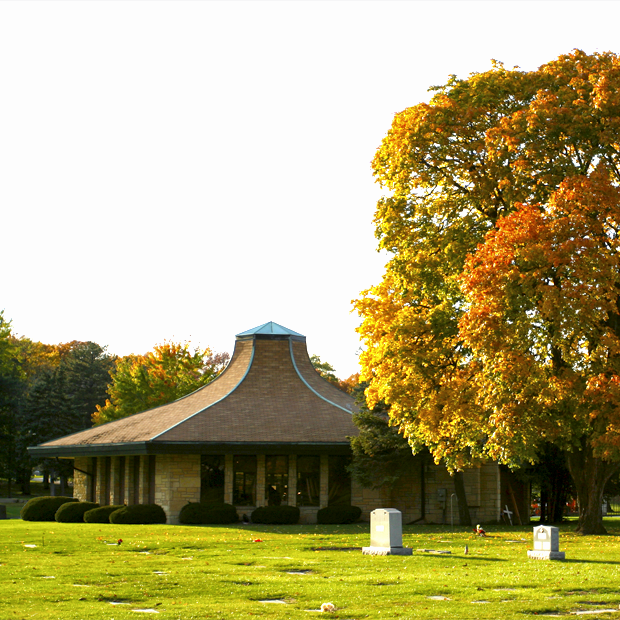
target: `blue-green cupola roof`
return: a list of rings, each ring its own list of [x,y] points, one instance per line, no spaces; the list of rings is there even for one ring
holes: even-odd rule
[[[305,336],[287,328],[274,322],[268,322],[266,323],[254,328],[243,332],[236,335],[236,338],[243,338],[256,336],[265,337],[283,337],[291,337],[300,338],[305,340]]]

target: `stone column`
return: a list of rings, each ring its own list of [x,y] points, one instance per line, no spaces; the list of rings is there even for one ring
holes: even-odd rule
[[[97,457],[96,492],[96,497],[95,501],[102,506],[109,504],[109,495],[106,491],[108,490],[108,484],[106,484],[106,457]]]
[[[79,457],[74,460],[74,468],[73,496],[81,501],[90,501],[91,476],[83,472],[90,472],[90,459],[86,457]]]
[[[129,506],[136,503],[136,497],[139,497],[139,488],[136,490],[135,477],[135,462],[141,457],[129,456],[126,460],[126,483],[125,488],[126,502]]]
[[[155,502],[161,506],[166,513],[169,524],[178,524],[180,511],[189,502],[198,502],[200,498],[200,455],[158,455],[156,466]]]
[[[328,454],[320,454],[320,508],[327,507],[328,503],[329,492],[328,485],[329,473],[329,469]]]
[[[225,454],[225,471],[224,469],[225,476],[224,502],[229,504],[233,504],[233,466],[234,466],[232,454]]]
[[[160,455],[156,462],[155,483],[155,503],[161,506],[168,515],[172,489],[172,484],[171,479],[173,475],[172,469],[174,456],[170,455]]]
[[[258,507],[265,506],[265,485],[266,481],[265,458],[265,454],[259,454],[257,457],[256,489],[256,500],[255,505]]]
[[[290,455],[288,461],[288,506],[296,506],[297,494],[297,460],[296,455]]]

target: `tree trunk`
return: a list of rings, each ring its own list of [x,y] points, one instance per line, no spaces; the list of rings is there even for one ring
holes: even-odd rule
[[[589,446],[584,446],[582,450],[567,453],[567,463],[576,488],[579,507],[579,520],[576,533],[584,535],[598,535],[607,533],[602,520],[602,501],[605,484],[614,473],[620,469],[620,464],[607,462],[594,456]]]
[[[16,481],[19,483],[22,495],[30,495],[30,480],[31,472],[30,468],[26,468],[22,467],[19,471],[18,477]]]
[[[425,475],[426,459],[424,454],[422,454],[419,459],[420,469],[420,514],[419,521],[426,523],[426,479]]]
[[[540,523],[547,523],[547,514],[548,496],[548,492],[546,488],[541,488],[540,499]]]
[[[454,480],[454,487],[458,502],[459,520],[460,525],[471,526],[472,524],[466,497],[463,472],[455,472],[453,476]]]
[[[569,472],[565,470],[559,470],[554,472],[553,483],[550,494],[551,498],[549,513],[549,518],[552,523],[560,523],[563,521],[569,490],[571,485],[571,481]]]

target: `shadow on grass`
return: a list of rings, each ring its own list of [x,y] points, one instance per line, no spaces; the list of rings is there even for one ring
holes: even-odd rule
[[[435,560],[452,561],[459,561],[468,563],[471,562],[506,562],[510,560],[504,558],[490,557],[484,556],[478,557],[471,555],[464,556],[464,555],[441,554],[423,553],[415,553],[410,557],[427,558]]]
[[[560,561],[561,563],[570,564],[582,564],[586,563],[593,564],[616,565],[620,565],[620,561],[598,560],[585,559],[579,560],[581,559],[565,559]]]

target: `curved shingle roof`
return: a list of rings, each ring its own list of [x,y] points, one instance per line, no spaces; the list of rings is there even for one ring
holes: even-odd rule
[[[227,368],[217,379],[196,391],[172,403],[45,443],[30,450],[38,456],[59,454],[68,455],[75,449],[81,456],[91,448],[123,446],[128,454],[132,445],[148,443],[151,448],[173,444],[271,444],[348,445],[348,436],[358,434],[351,416],[355,406],[353,398],[320,377],[310,362],[304,336],[274,323],[268,323],[237,335],[233,356]]]

